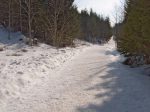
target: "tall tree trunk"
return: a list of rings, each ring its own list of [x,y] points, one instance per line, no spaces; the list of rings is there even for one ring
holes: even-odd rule
[[[9,0],[9,4],[8,2],[9,8],[9,20],[8,33],[8,38],[10,41],[10,37],[11,27],[11,4],[12,0]]]
[[[19,14],[20,18],[20,30],[22,33],[22,0],[19,0],[19,3],[20,7],[19,5],[20,10]]]
[[[31,42],[32,37],[31,30],[32,32],[31,23],[31,0],[29,0],[28,7],[28,28],[29,32],[28,30],[30,40]]]
[[[57,15],[55,11],[55,13],[54,26],[54,38],[53,36],[54,40],[54,45],[56,45],[57,37],[57,16],[56,18]]]

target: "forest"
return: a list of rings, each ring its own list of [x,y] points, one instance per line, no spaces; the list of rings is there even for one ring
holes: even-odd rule
[[[32,45],[33,41],[35,38],[39,41],[56,47],[60,47],[73,46],[74,39],[79,39],[87,41],[92,43],[96,43],[107,42],[110,38],[112,36],[112,32],[116,32],[113,34],[116,35],[116,40],[118,51],[125,55],[130,59],[124,63],[131,65],[134,63],[135,65],[148,64],[150,63],[150,28],[149,30],[150,22],[150,1],[146,0],[126,0],[125,4],[123,8],[124,10],[122,16],[116,17],[116,25],[112,29],[109,18],[101,16],[96,13],[91,9],[91,11],[83,10],[80,12],[78,11],[78,7],[74,5],[74,0],[0,0],[0,10],[1,14],[0,21],[1,26],[5,27],[9,32],[17,32],[19,31],[25,35],[29,40],[28,44]],[[7,39],[12,39],[9,35]],[[118,22],[117,21],[117,20],[123,19]]]
[[[150,1],[148,0],[126,0],[124,15],[125,16],[123,22],[116,24],[115,29],[118,29],[117,35],[117,41],[118,51],[119,51],[126,56],[129,57],[128,60],[125,61],[125,65],[126,64],[134,66],[137,66],[145,64],[150,64],[150,25]]]
[[[80,12],[78,11],[76,6],[73,4],[75,0],[1,0],[0,3],[0,12],[2,16],[0,18],[0,24],[6,28],[7,28],[9,32],[15,32],[19,31],[23,33],[26,37],[28,37],[30,41],[29,44],[32,44],[32,39],[36,38],[41,42],[42,42],[58,47],[72,46],[73,45],[73,41],[75,38],[79,38],[88,41],[92,43],[97,43],[101,41],[102,40],[107,41],[112,35],[112,33],[109,18],[105,18],[100,16],[91,10],[90,12],[86,11],[86,9]],[[9,35],[7,39],[11,39]]]

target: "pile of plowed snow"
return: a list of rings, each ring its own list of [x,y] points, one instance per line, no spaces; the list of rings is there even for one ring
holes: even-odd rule
[[[72,58],[80,52],[89,46],[91,45],[86,43],[83,46],[83,42],[76,41],[77,46],[76,48],[72,48],[66,47],[68,48],[57,49],[51,46],[44,44],[40,44],[37,46],[28,46],[19,40],[24,37],[21,33],[11,33],[11,40],[8,40],[8,34],[7,30],[3,29],[0,29],[0,45],[3,49],[3,51],[0,51],[0,101],[0,105],[4,103],[10,98],[18,98],[20,94],[28,89],[31,89],[33,86],[42,81],[50,75],[55,75],[55,72],[59,70],[59,69],[64,63]]]

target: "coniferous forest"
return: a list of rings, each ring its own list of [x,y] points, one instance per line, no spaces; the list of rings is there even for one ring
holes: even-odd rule
[[[118,27],[119,31],[117,37],[118,50],[123,54],[124,54],[130,58],[125,62],[127,64],[136,66],[146,64],[150,64],[150,25],[150,1],[148,0],[127,0],[126,3],[124,15],[125,15],[124,20],[123,22],[116,25]]]
[[[36,38],[40,41],[54,46],[59,47],[69,46],[73,44],[73,39],[78,38],[89,41],[89,42],[96,43],[102,39],[104,40],[108,40],[112,36],[110,23],[109,18],[105,18],[101,17],[97,14],[92,11],[89,13],[88,11],[84,10],[80,13],[77,11],[77,7],[73,5],[74,1],[75,0],[1,0],[0,3],[0,12],[2,16],[0,18],[0,24],[4,26],[6,28],[11,32],[21,31],[24,35],[30,39]],[[10,37],[7,38],[11,39]]]

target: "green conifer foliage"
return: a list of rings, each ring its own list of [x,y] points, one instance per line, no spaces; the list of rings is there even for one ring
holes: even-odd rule
[[[118,43],[118,47],[120,51],[124,54],[129,54],[138,55],[142,54],[146,55],[150,55],[150,21],[150,1],[148,0],[130,0],[132,1],[128,2],[128,8],[126,10],[126,15],[122,32],[121,36]]]

